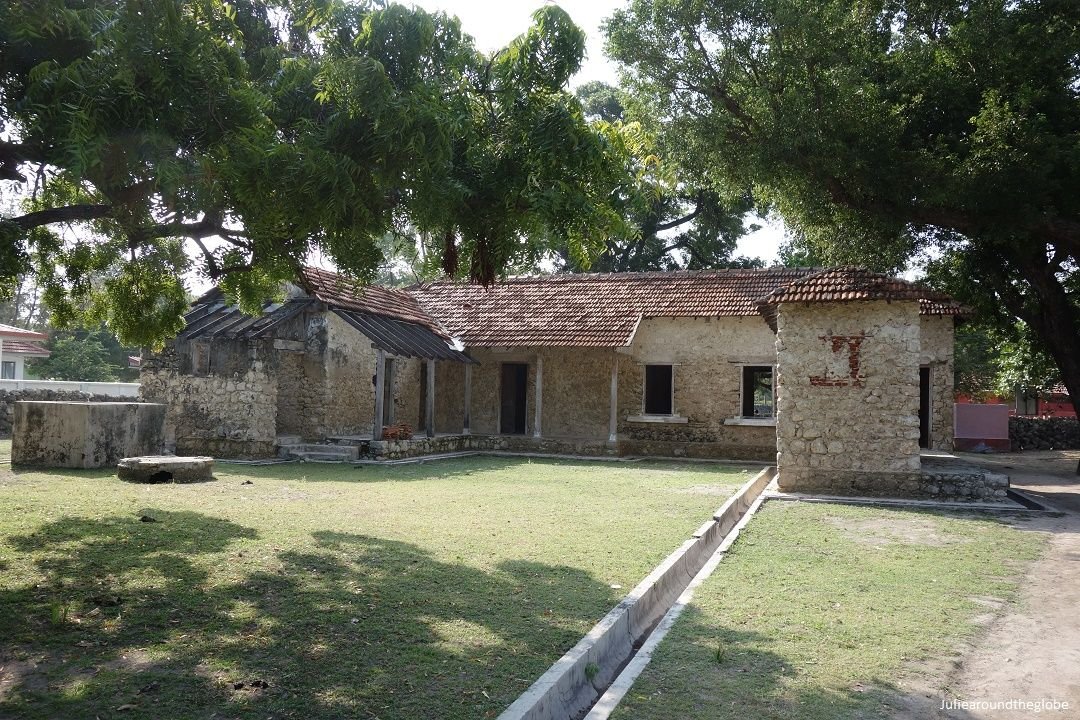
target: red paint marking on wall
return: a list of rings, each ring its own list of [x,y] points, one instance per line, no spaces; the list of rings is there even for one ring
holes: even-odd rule
[[[858,335],[827,335],[819,336],[822,341],[831,348],[833,354],[839,354],[846,349],[848,357],[846,377],[827,370],[824,375],[813,375],[808,378],[812,386],[823,387],[863,387],[865,378],[861,373],[861,346],[867,335],[863,333]]]

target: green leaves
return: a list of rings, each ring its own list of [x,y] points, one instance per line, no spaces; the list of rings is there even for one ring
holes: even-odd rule
[[[370,278],[384,259],[377,240],[413,228],[443,246],[444,266],[485,282],[571,238],[584,263],[599,246],[595,238],[619,227],[613,203],[638,170],[651,164],[630,160],[644,146],[627,134],[587,122],[565,83],[581,63],[585,37],[565,12],[549,5],[534,14],[534,27],[492,58],[477,52],[455,18],[400,5],[319,0],[282,0],[269,5],[255,0],[149,0],[137,3],[102,0],[43,0],[0,7],[0,121],[12,139],[0,142],[0,176],[33,175],[36,197],[26,213],[1,226],[13,254],[0,258],[0,281],[24,270],[31,255],[57,322],[72,323],[89,316],[105,320],[125,341],[155,344],[177,330],[184,288],[178,279],[191,265],[184,250],[197,253],[196,272],[223,285],[245,308],[254,309],[315,252],[357,278]]]

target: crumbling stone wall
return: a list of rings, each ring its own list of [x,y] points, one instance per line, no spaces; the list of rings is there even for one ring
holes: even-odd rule
[[[930,420],[929,447],[933,449],[952,451],[954,419],[954,318],[945,316],[921,316],[920,321],[920,366],[930,367]]]
[[[272,456],[275,451],[277,399],[276,378],[267,369],[268,350],[264,343],[250,345],[245,342],[219,343],[218,348],[229,360],[230,375],[218,374],[212,361],[212,373],[203,377],[181,372],[186,346],[169,345],[162,353],[145,357],[140,377],[140,401],[166,404],[167,408],[165,423],[166,446],[182,455],[197,454],[239,458]],[[240,360],[246,358],[246,368],[242,370]]]
[[[0,390],[0,438],[7,438],[12,436],[12,432],[14,420],[14,403],[20,401],[54,401],[77,402],[131,402],[132,398],[128,396],[113,396],[83,393],[76,391],[66,391],[46,389],[26,389],[17,391],[5,390]]]
[[[276,329],[271,360],[271,370],[277,381],[277,435],[296,435],[308,441],[321,440],[320,430],[324,424],[324,416],[327,406],[325,353],[327,345],[327,325],[324,313],[303,313]]]
[[[919,410],[920,319],[918,302],[869,301],[852,303],[781,304],[777,321],[777,459],[780,489],[790,491],[871,492],[883,494],[919,477]]]
[[[333,313],[324,313],[327,337],[324,359],[325,369],[325,381],[322,387],[322,402],[326,411],[316,433],[321,437],[336,435],[367,435],[371,433],[374,420],[375,389],[372,380],[375,373],[376,352],[372,345],[371,340]]]

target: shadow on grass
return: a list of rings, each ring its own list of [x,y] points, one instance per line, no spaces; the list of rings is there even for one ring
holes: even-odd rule
[[[666,638],[643,675],[637,681],[614,714],[612,720],[690,720],[842,720],[950,718],[954,720],[975,720],[975,716],[961,709],[940,715],[941,696],[904,691],[888,678],[868,678],[841,688],[828,687],[807,677],[816,661],[800,664],[777,649],[776,639],[756,632],[718,625],[715,620],[691,604],[680,617],[675,631]]]
[[[759,469],[747,464],[731,465],[673,460],[652,459],[636,461],[591,460],[489,456],[462,457],[426,460],[418,463],[395,465],[356,465],[348,463],[288,463],[265,465],[255,465],[220,463],[215,466],[215,473],[244,478],[268,477],[289,479],[302,477],[308,481],[342,481],[375,482],[428,480],[469,476],[479,473],[514,471],[530,465],[548,468],[568,468],[651,472],[668,470],[712,476],[745,471],[746,480],[768,465],[762,462]]]
[[[188,717],[407,718],[493,718],[567,648],[611,605],[611,589],[576,568],[510,561],[489,570],[441,561],[413,544],[345,533],[314,533],[313,542],[290,550],[259,545],[256,530],[199,513],[144,509],[137,514],[94,519],[62,518],[8,542],[19,552],[32,553],[45,580],[33,585],[0,589],[0,716],[20,718],[86,718],[122,716],[132,718]],[[139,522],[139,515],[151,516],[156,522]]]

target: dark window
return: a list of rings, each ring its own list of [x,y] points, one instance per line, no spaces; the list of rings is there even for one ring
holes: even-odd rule
[[[13,361],[3,361],[0,370],[0,376],[3,379],[15,379],[15,371],[16,363]]]
[[[743,366],[742,417],[752,417],[765,418],[774,416],[774,403],[773,370],[772,366]]]
[[[645,365],[644,414],[649,415],[673,415],[673,365]]]

